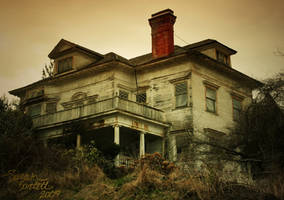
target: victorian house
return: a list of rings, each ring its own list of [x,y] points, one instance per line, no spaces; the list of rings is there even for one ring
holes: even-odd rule
[[[229,134],[228,128],[233,127],[240,117],[240,113],[251,101],[253,89],[260,84],[258,81],[234,69],[231,62],[231,56],[237,52],[215,40],[209,39],[194,43],[183,47],[174,45],[174,25],[176,17],[169,8],[152,15],[149,21],[152,34],[152,53],[129,59],[111,52],[104,55],[69,41],[62,39],[47,56],[54,61],[54,72],[53,76],[9,92],[20,98],[20,102],[24,110],[32,116],[33,124],[38,136],[46,143],[71,135],[76,136],[72,142],[78,147],[93,140],[101,144],[117,143],[125,150],[119,156],[138,157],[148,153],[158,152],[169,155],[171,160],[176,160],[185,147],[183,143],[186,134],[203,135]],[[73,123],[86,123],[88,128],[86,133],[76,132],[71,128]]]

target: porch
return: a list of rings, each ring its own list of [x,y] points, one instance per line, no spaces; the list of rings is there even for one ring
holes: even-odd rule
[[[164,137],[170,125],[164,121],[164,115],[163,111],[138,103],[116,97],[75,108],[33,118],[34,126],[38,132],[38,134],[42,139],[46,141],[51,139],[60,138],[72,133],[74,136],[74,132],[69,128],[74,122],[79,123],[83,122],[88,124],[88,131],[84,133],[75,132],[75,136],[72,144],[78,148],[82,145],[86,144],[92,140],[99,145],[107,145],[113,143],[120,145],[122,152],[117,156],[116,160],[117,164],[123,162],[127,162],[128,158],[135,159],[140,157],[147,153],[151,153],[158,152],[164,155]]]

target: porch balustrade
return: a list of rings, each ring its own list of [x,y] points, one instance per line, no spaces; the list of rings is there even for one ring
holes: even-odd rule
[[[33,118],[33,127],[37,128],[45,126],[49,126],[66,122],[77,119],[91,118],[93,116],[113,111],[123,111],[132,114],[141,116],[149,119],[158,121],[163,122],[164,120],[164,116],[163,111],[157,109],[149,106],[128,100],[120,98],[118,96],[100,101],[94,103],[81,106],[69,109],[34,117]]]

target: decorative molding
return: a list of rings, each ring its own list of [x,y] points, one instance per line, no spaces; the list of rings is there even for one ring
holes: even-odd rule
[[[212,139],[216,139],[220,138],[224,136],[225,136],[227,135],[223,132],[219,131],[209,128],[204,128],[203,131],[204,129],[204,134],[208,137]]]
[[[203,83],[206,87],[212,88],[216,90],[221,86],[219,86],[213,83],[206,80],[204,80]]]
[[[151,87],[148,85],[146,86],[142,86],[138,87],[138,92],[145,91]]]
[[[173,79],[169,80],[170,83],[176,83],[177,82],[186,80],[191,78],[191,73],[190,71],[187,75]]]
[[[245,98],[244,96],[237,93],[233,91],[229,94],[231,94],[232,98],[234,98],[241,101]]]
[[[117,87],[120,89],[122,89],[132,92],[136,91],[136,88],[132,88],[119,83],[118,82]]]
[[[64,108],[65,109],[69,109],[80,106],[84,106],[83,105],[95,103],[97,98],[98,98],[98,95],[95,95],[87,96],[87,94],[83,92],[78,92],[73,95],[72,96],[70,101],[61,103],[61,104]]]

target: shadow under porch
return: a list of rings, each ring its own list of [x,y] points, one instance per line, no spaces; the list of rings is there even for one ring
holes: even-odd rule
[[[126,162],[129,160],[137,159],[145,154],[149,154],[157,152],[163,155],[164,151],[164,141],[163,137],[160,137],[146,132],[142,132],[137,130],[121,126],[116,125],[112,126],[89,131],[81,135],[77,135],[77,139],[76,143],[78,149],[82,145],[87,145],[93,140],[98,148],[103,151],[110,151],[114,143],[120,145],[120,152],[116,160],[120,163]]]

